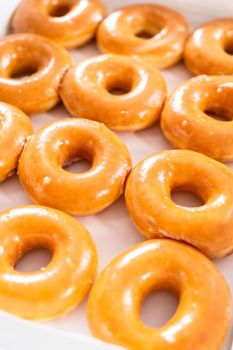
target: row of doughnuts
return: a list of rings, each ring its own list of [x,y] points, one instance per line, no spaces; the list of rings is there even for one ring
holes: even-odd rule
[[[0,66],[2,62],[0,82],[0,97],[2,101],[13,104],[28,114],[45,110],[57,103],[59,98],[58,91],[66,107],[73,116],[78,117],[92,119],[103,122],[109,127],[115,130],[139,130],[150,126],[157,121],[161,114],[161,125],[165,136],[171,144],[178,148],[189,149],[203,153],[220,160],[233,160],[233,142],[231,130],[231,123],[223,123],[215,120],[206,113],[210,112],[231,120],[233,112],[231,102],[233,92],[231,76],[199,76],[181,84],[166,100],[166,84],[160,72],[150,64],[137,57],[129,58],[118,55],[102,55],[84,61],[75,66],[68,69],[72,63],[71,57],[61,48],[41,37],[35,39],[33,34],[20,34],[7,37],[0,41]],[[42,68],[36,73],[23,79],[16,79],[10,75],[21,72],[30,62],[30,65],[37,64]],[[125,93],[121,96],[116,96],[110,93],[112,88],[121,88]],[[34,90],[38,91],[36,96]]]
[[[20,127],[20,132],[13,140],[15,148],[11,150],[11,157],[1,159],[3,165],[2,172],[8,173],[12,171],[12,167],[5,170],[9,163],[15,167],[18,158],[18,174],[23,187],[35,203],[59,209],[74,215],[90,215],[101,211],[112,204],[124,192],[124,185],[132,166],[131,157],[126,147],[120,139],[102,123],[80,118],[59,120],[43,127],[32,135],[28,136],[32,131],[28,118],[18,110],[5,104],[0,104],[0,108],[10,120],[5,120],[9,141],[14,136],[16,124],[12,125],[13,112],[25,128]],[[126,187],[126,200],[129,212],[135,224],[141,233],[148,238],[163,237],[163,236],[186,241],[197,247],[210,257],[219,257],[231,253],[233,249],[233,235],[232,231],[233,217],[232,207],[233,195],[233,178],[231,170],[224,165],[206,156],[187,150],[169,150],[149,157],[137,165],[130,175]],[[171,199],[171,193],[174,189],[186,187],[201,197],[205,205],[195,210],[177,207]],[[91,163],[91,168],[86,172],[79,174],[73,174],[65,171],[64,167],[78,157],[88,159]],[[27,136],[27,142],[22,152],[22,149]],[[3,149],[8,145],[8,141],[3,145]]]
[[[32,33],[44,36],[68,48],[77,47],[85,43],[96,35],[100,49],[105,52],[126,55],[139,55],[160,68],[168,67],[175,64],[184,56],[188,68],[195,74],[232,74],[233,68],[233,58],[228,54],[232,49],[232,37],[233,23],[232,19],[216,20],[204,25],[193,32],[185,43],[188,33],[188,25],[184,17],[175,11],[166,7],[154,4],[141,4],[128,6],[115,11],[106,17],[106,7],[98,0],[87,0],[83,1],[69,0],[50,1],[22,0],[15,12],[12,19],[12,26],[17,33]],[[142,40],[146,37],[151,40]]]
[[[149,60],[154,66],[161,67],[168,60],[177,60],[181,58],[184,52],[185,61],[192,72],[206,74],[232,74],[232,56],[228,52],[230,44],[229,34],[232,30],[232,20],[214,21],[194,31],[185,43],[187,35],[187,26],[185,21],[180,15],[173,11],[157,5],[138,5],[128,7],[113,13],[102,22],[99,28],[99,37],[106,43],[101,43],[100,47],[104,47],[104,51],[109,53],[139,56],[144,59],[149,56]],[[17,34],[0,39],[0,97],[1,101],[12,104],[29,114],[48,110],[58,103],[58,91],[60,82],[65,72],[74,62],[66,51],[50,40],[34,34],[42,34],[38,28],[45,29],[48,20],[48,25],[65,26],[69,28],[70,24],[77,26],[76,20],[80,17],[87,16],[86,12],[91,11],[90,18],[97,20],[95,27],[103,17],[100,13],[96,15],[93,6],[102,6],[96,1],[85,1],[82,10],[80,2],[74,1],[69,3],[72,8],[66,16],[60,17],[52,17],[48,15],[51,11],[48,7],[49,2],[44,1],[38,2],[34,0],[23,0],[13,16],[13,26],[17,32],[23,32],[23,34]],[[64,102],[70,112],[75,115],[86,112],[88,116],[91,112],[85,110],[86,105],[78,107],[77,96],[85,100],[91,96],[87,95],[90,86],[83,81],[98,83],[92,97],[99,98],[103,90],[111,89],[113,82],[127,92],[141,88],[137,86],[141,81],[141,75],[153,69],[144,63],[139,63],[143,66],[137,75],[138,66],[132,64],[131,72],[123,82],[110,75],[109,80],[105,81],[113,62],[103,62],[91,61],[87,64],[69,71],[65,80],[65,89],[69,86],[71,97],[64,96],[64,90],[61,94],[64,98]],[[148,40],[141,38],[136,35],[144,26],[149,33],[160,20],[162,28],[159,34]],[[127,70],[127,60],[118,62],[116,72],[124,76],[124,66]],[[33,73],[19,81],[12,79],[23,73]],[[96,76],[97,69],[102,71],[105,77],[103,81]],[[138,126],[137,128],[143,128],[148,126],[157,119],[155,117],[149,122]],[[108,105],[114,101],[109,100],[101,107],[106,109]],[[33,92],[35,88],[39,92],[36,99]],[[50,36],[52,29],[45,32]],[[152,13],[155,15],[150,17],[148,13]],[[74,32],[73,27],[68,30]],[[130,124],[127,129],[133,128]],[[157,60],[163,63],[157,64]],[[112,128],[118,128],[114,124]],[[106,99],[110,97],[105,94]],[[93,69],[93,76],[90,75]],[[111,28],[111,23],[115,24]],[[160,87],[164,93],[164,88]],[[132,45],[128,43],[132,41]]]
[[[140,162],[132,171],[131,157],[125,145],[108,127],[117,130],[139,130],[153,124],[162,114],[161,125],[168,140],[177,147],[199,151],[217,159],[232,159],[230,131],[221,122],[213,120],[202,112],[211,112],[231,118],[231,77],[202,77],[194,78],[177,88],[166,101],[166,85],[161,74],[151,63],[158,67],[174,65],[182,56],[188,27],[184,18],[172,10],[156,5],[136,5],[115,12],[100,23],[97,34],[99,44],[103,51],[112,53],[87,60],[74,67],[72,60],[65,50],[50,40],[34,34],[17,34],[0,40],[0,65],[3,76],[0,80],[0,100],[16,105],[0,104],[1,133],[5,128],[6,138],[2,140],[2,147],[11,161],[3,171],[2,180],[17,167],[21,183],[34,202],[52,207],[30,206],[6,210],[0,214],[0,308],[28,319],[51,319],[68,312],[78,305],[90,289],[96,273],[97,255],[93,241],[84,227],[68,215],[54,208],[78,215],[89,215],[100,211],[110,205],[124,192],[129,213],[140,233],[151,240],[131,248],[111,262],[99,276],[90,294],[87,311],[91,332],[99,338],[134,350],[171,349],[219,349],[229,327],[231,311],[231,298],[228,286],[214,265],[202,253],[178,240],[193,245],[210,258],[225,256],[233,251],[232,219],[233,173],[224,165],[206,156],[187,150],[170,150],[153,155]],[[46,1],[23,0],[13,15],[13,27],[18,32],[29,32],[47,36],[67,47],[79,46],[92,37],[106,12],[100,1],[90,0],[81,1],[73,0]],[[179,296],[179,307],[172,319],[160,329],[153,329],[144,325],[140,319],[140,306],[145,296],[152,291],[161,288],[169,289]],[[58,102],[59,95],[72,115],[82,118],[66,119],[47,125],[34,133],[29,120],[17,107],[29,114],[49,109]],[[44,269],[32,274],[20,273],[14,270],[15,264],[27,251],[37,247],[44,247],[52,252],[52,260]],[[190,36],[186,44],[185,55],[188,66],[194,66],[189,60],[186,50],[200,44],[207,32],[218,39],[219,50],[230,50],[228,39],[229,28],[222,25],[218,35],[202,28]],[[202,197],[204,205],[197,208],[186,208],[176,205],[171,198],[171,192],[177,188],[186,188]],[[91,162],[91,169],[81,174],[71,174],[63,168],[78,157],[85,158]],[[126,93],[121,96],[111,95],[111,89],[120,88]],[[218,137],[228,145],[217,150]],[[36,73],[22,79],[16,77],[31,71]],[[212,143],[206,148],[206,132]],[[11,94],[10,100],[5,100],[8,89]],[[154,36],[148,40],[142,39],[143,35]],[[196,59],[200,62],[200,53],[196,50]],[[225,72],[218,67],[218,75]],[[195,74],[200,73],[195,64]],[[19,127],[14,131],[15,121]],[[201,135],[200,143],[195,139]],[[10,154],[10,144],[14,154]]]
[[[231,310],[231,298],[229,290],[224,279],[212,262],[197,250],[185,244],[166,239],[158,239],[144,242],[132,247],[113,260],[102,272],[93,286],[88,302],[87,313],[89,323],[92,333],[103,340],[125,346],[130,349],[186,349],[190,348],[203,350],[220,348],[229,326]],[[78,305],[90,289],[96,275],[97,255],[95,246],[87,230],[73,218],[66,214],[53,209],[39,206],[25,206],[6,210],[0,213],[0,244],[1,248],[0,261],[0,309],[31,320],[51,320],[69,312]],[[179,307],[170,321],[161,328],[155,329],[145,326],[140,319],[140,306],[144,297],[152,291],[166,288],[179,296]],[[44,269],[31,273],[17,272],[14,268],[15,264],[29,249],[44,247],[52,252],[52,260]]]

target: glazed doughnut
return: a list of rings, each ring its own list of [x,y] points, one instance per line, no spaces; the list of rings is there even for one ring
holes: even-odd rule
[[[133,350],[152,350],[156,349],[177,350],[188,350],[192,349],[205,350],[209,349],[216,350],[220,348],[230,324],[231,312],[231,298],[229,289],[224,279],[212,262],[199,252],[190,246],[170,240],[157,239],[141,243],[129,249],[111,262],[99,276],[90,294],[88,305],[88,320],[92,334],[103,340],[120,345]],[[173,317],[163,326],[159,328],[152,328],[143,324],[140,318],[140,310],[143,299],[151,292],[162,289],[166,289],[175,293],[179,298],[179,305]]]
[[[233,48],[233,18],[228,18],[226,19],[221,19],[212,21],[195,30],[190,36],[185,46],[185,53],[184,51],[185,62],[189,70],[196,75],[200,74],[217,75],[229,75],[233,74],[233,58],[232,54]]]
[[[4,102],[12,104],[19,108],[23,111],[28,114],[46,111],[50,109],[57,104],[59,100],[58,93],[58,88],[62,77],[73,61],[67,52],[61,47],[49,40],[40,36],[32,34],[16,34],[0,39],[0,100]]]
[[[225,256],[233,251],[233,210],[232,206],[233,200],[233,173],[228,167],[204,155],[192,151],[184,150],[168,150],[151,156],[140,162],[131,173],[127,182],[126,189],[126,203],[132,220],[142,235],[148,238],[165,237],[187,242],[198,248],[205,254],[212,258]],[[185,207],[177,205],[171,198],[171,192],[180,189],[184,189],[194,193],[202,200],[204,204],[198,207]]]
[[[60,92],[61,97],[66,107],[73,116],[78,117],[92,119],[103,122],[110,128],[117,130],[139,130],[150,126],[159,118],[164,102],[166,94],[166,85],[161,74],[156,68],[140,59],[135,57],[129,57],[117,55],[102,55],[84,61],[69,70],[62,81]],[[113,89],[118,89],[122,91],[123,95],[117,96],[111,93]]]
[[[168,67],[177,63],[181,58],[183,54],[184,44],[188,31],[187,21],[177,12],[166,7],[153,4],[139,4],[126,7],[116,11],[109,15],[100,25],[97,34],[98,43],[99,47],[103,52],[127,55],[138,55],[149,61],[154,65],[160,68]]]
[[[228,161],[233,160],[233,120],[233,76],[207,76],[203,75],[189,80],[179,86],[171,95],[166,102],[162,115],[161,121],[161,125],[164,135],[175,148],[189,149],[203,153],[211,157],[224,161]],[[211,117],[211,113],[217,116],[224,117],[230,121],[217,120]]]
[[[97,26],[106,14],[105,6],[98,0],[33,0],[22,0],[20,4],[13,15],[12,24],[13,27],[16,32],[28,32],[38,34],[49,38],[53,40],[67,48],[71,48],[80,46],[93,38],[95,34]]]
[[[18,159],[22,151],[28,136],[32,134],[33,130],[32,125],[28,117],[22,112],[18,109],[10,105],[4,103],[0,103],[0,163],[0,182],[1,182],[13,174],[18,162]]]
[[[0,294],[0,309],[30,320],[50,320],[67,313],[76,307],[82,300],[90,288],[96,273],[97,257],[95,246],[89,234],[83,226],[70,216],[62,212],[44,207],[38,206],[24,206],[6,210],[0,213]],[[29,251],[38,248],[45,248],[52,252],[52,258],[48,265],[35,272],[20,272],[15,270],[15,266],[21,257]]]
[[[83,119],[67,119],[53,123],[42,128],[31,137],[23,151],[19,161],[18,171],[21,182],[24,188],[31,198],[37,203],[60,209],[75,215],[88,215],[99,212],[113,203],[122,193],[124,189],[124,183],[128,174],[131,169],[131,161],[129,153],[126,147],[117,136],[102,124],[100,123]],[[88,171],[81,173],[70,173],[62,168],[71,163],[78,158],[83,158],[89,160],[92,165]]]
[[[171,95],[166,102],[162,115],[161,122],[161,126],[164,134],[168,141],[176,148],[189,149],[206,154],[211,157],[224,161],[228,161],[233,160],[233,108],[232,104],[233,94],[233,78],[230,76],[209,76],[203,75],[191,79],[180,85]],[[228,119],[230,121],[215,120],[211,115]]]

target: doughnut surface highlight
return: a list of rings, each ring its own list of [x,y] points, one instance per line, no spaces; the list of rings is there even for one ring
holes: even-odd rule
[[[145,159],[138,164],[131,173],[127,181],[125,194],[126,198],[126,202],[131,219],[141,234],[148,238],[166,237],[177,240],[186,242],[196,247],[211,258],[222,257],[233,252],[233,233],[232,229],[233,221],[233,173],[228,167],[206,156],[193,151],[183,150],[168,150],[153,155]],[[186,207],[178,205],[171,199],[171,193],[176,190],[187,190],[194,193],[203,200],[203,205],[196,207]]]
[[[62,81],[60,92],[61,97],[66,107],[73,116],[78,117],[96,120],[104,123],[110,128],[123,131],[132,130],[139,130],[151,126],[160,116],[166,95],[166,84],[161,74],[156,68],[139,58],[116,55],[101,55],[84,61],[69,70],[65,75]],[[119,95],[114,95],[113,89],[117,89],[123,94]]]
[[[49,110],[59,102],[58,89],[61,79],[66,71],[74,61],[65,50],[50,40],[34,34],[14,34],[0,39],[0,101],[12,104],[28,114],[43,112]]]
[[[16,32],[20,33],[24,32],[32,33],[44,36],[67,48],[73,48],[83,45],[94,37],[98,25],[102,20],[107,12],[101,1],[97,0],[22,0],[15,12],[12,21],[12,26]]]
[[[88,304],[88,320],[92,334],[99,338],[108,342],[117,344],[133,350],[188,350],[193,349],[204,350],[208,349],[219,350],[229,327],[231,315],[231,298],[229,289],[224,279],[213,263],[195,249],[187,245],[170,240],[158,239],[141,243],[129,249],[114,259],[102,272],[97,279],[90,294]],[[179,297],[179,305],[174,315],[166,324],[159,328],[152,328],[143,324],[140,318],[140,310],[143,299],[152,292],[163,289],[170,290]]]
[[[74,309],[82,300],[90,288],[96,273],[97,256],[94,244],[89,234],[83,226],[70,216],[62,212],[49,208],[38,206],[24,206],[6,210],[0,213],[0,309],[30,320],[49,320],[54,319]],[[52,255],[52,259],[47,266],[35,272],[20,272],[15,270],[15,265],[20,258],[29,251],[37,248],[45,248],[51,251]]]
[[[166,7],[153,4],[140,4],[125,7],[114,12],[105,18],[98,28],[97,37],[99,49],[106,53],[112,53],[124,55],[138,55],[150,62],[155,66],[159,68],[164,68],[169,67],[177,63],[182,58],[186,37],[188,33],[188,26],[185,18],[175,11]]]
[[[31,138],[28,142],[20,158],[18,170],[20,180],[24,188],[34,202],[59,209],[75,215],[89,215],[101,211],[110,205],[123,193],[125,180],[131,168],[131,161],[129,153],[126,147],[120,139],[104,125],[100,123],[83,119],[72,119],[68,118],[53,123],[39,129]],[[91,161],[91,169],[82,173],[70,173],[63,168],[79,158]]]

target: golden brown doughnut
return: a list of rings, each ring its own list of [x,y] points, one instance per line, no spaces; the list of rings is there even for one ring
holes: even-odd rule
[[[84,61],[69,70],[68,71],[62,81],[60,92],[61,97],[66,107],[73,116],[78,117],[92,119],[103,122],[110,128],[117,130],[138,130],[151,126],[160,116],[161,110],[163,106],[166,94],[166,85],[161,74],[155,67],[139,58],[116,55],[101,55]],[[123,95],[117,96],[110,92],[114,89],[121,89]]]
[[[22,0],[15,12],[12,21],[12,26],[16,32],[27,32],[41,35],[53,40],[67,48],[71,48],[80,46],[94,37],[98,25],[105,15],[107,11],[101,1],[97,0]]]
[[[211,258],[225,256],[233,251],[233,173],[228,167],[204,155],[192,151],[184,150],[169,150],[158,153],[147,158],[142,161],[134,168],[127,181],[125,194],[127,206],[132,220],[142,235],[148,238],[165,237],[187,242],[196,247]],[[171,198],[171,192],[180,189],[185,189],[196,194],[200,198],[202,199],[204,204],[198,207],[185,207],[177,205]]]
[[[141,243],[131,248],[113,260],[103,271],[98,278],[90,294],[88,305],[88,318],[90,329],[95,336],[103,340],[120,345],[133,350],[195,350],[219,350],[229,327],[231,315],[231,298],[229,289],[224,279],[212,262],[199,252],[190,246],[170,240],[157,239]],[[166,324],[159,328],[152,328],[143,324],[140,318],[140,310],[143,299],[152,291],[168,289],[179,296],[179,305],[174,315]]]
[[[33,135],[28,142],[20,158],[18,170],[20,179],[24,188],[32,199],[37,203],[60,209],[75,215],[88,215],[99,212],[113,203],[122,193],[124,189],[124,183],[128,174],[131,169],[131,161],[129,153],[126,147],[118,137],[101,123],[96,122],[83,119],[67,119],[53,123],[42,128]],[[70,173],[62,168],[69,163],[78,158],[88,159],[91,163],[91,167],[88,171],[81,173]]]
[[[39,206],[24,206],[6,210],[0,213],[0,309],[14,314],[27,319],[36,320],[44,320],[53,319],[74,309],[82,300],[90,288],[96,273],[97,257],[95,246],[89,234],[83,226],[70,216],[62,212],[48,208]],[[19,259],[28,252],[37,248],[46,248],[52,252],[52,258],[48,265],[35,272],[20,272],[15,270],[15,266]]]
[[[203,153],[213,158],[225,161],[233,160],[233,76],[209,76],[203,75],[189,80],[180,85],[171,95],[167,100],[162,114],[161,125],[163,132],[168,141],[176,148],[189,149]],[[206,113],[224,117],[230,121],[216,120]]]
[[[173,10],[166,7],[153,4],[138,4],[136,5],[128,6],[114,12],[107,17],[100,25],[98,29],[97,36],[99,48],[104,52],[127,55],[138,55],[147,60],[157,67],[162,68],[168,67],[177,63],[181,58],[183,54],[184,44],[188,31],[187,23],[183,16]],[[145,39],[146,36],[150,38]]]
[[[185,46],[185,53],[184,51],[185,62],[189,70],[196,75],[200,74],[217,75],[229,75],[233,74],[233,58],[232,54],[233,50],[233,18],[227,18],[212,21],[195,30],[190,36]]]
[[[73,61],[67,52],[61,47],[49,40],[40,36],[32,34],[16,34],[0,39],[0,101],[12,104],[28,114],[46,111],[50,109],[59,102],[58,92],[58,88],[62,77]]]
[[[8,177],[12,175],[17,165],[19,157],[22,151],[28,136],[32,134],[33,130],[32,125],[29,119],[23,112],[16,108],[10,105],[4,103],[0,103],[0,183]]]

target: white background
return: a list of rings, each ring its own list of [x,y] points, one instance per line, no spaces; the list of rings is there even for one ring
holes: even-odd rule
[[[47,349],[51,348],[59,350],[78,348],[83,350],[89,349],[91,345],[84,346],[88,340],[78,336],[78,333],[89,335],[85,314],[86,300],[77,309],[65,318],[46,324],[46,330],[42,327],[38,327],[31,323],[27,323],[5,314],[0,314],[0,345],[5,349],[25,349],[36,350],[40,348]],[[95,240],[99,255],[99,271],[103,268],[112,258],[132,245],[143,240],[130,221],[122,197],[112,206],[100,214],[79,219],[87,228]],[[190,27],[195,27],[204,22],[214,18],[233,15],[233,2],[229,0],[195,0],[164,0],[160,3],[177,9],[186,16],[190,23]],[[135,133],[118,133],[119,137],[127,144],[132,155],[134,164],[145,157],[156,152],[170,147],[163,137],[158,124],[148,130]],[[143,308],[143,319],[151,325],[157,326],[166,321],[175,309],[176,299],[169,294],[161,293],[148,298]],[[18,178],[15,176],[0,184],[0,210],[19,205],[31,203],[29,199],[20,186]],[[167,82],[170,91],[180,82],[192,77],[182,63],[178,66],[162,71]],[[60,105],[49,113],[36,115],[31,118],[35,128],[67,116],[67,112]],[[9,17],[19,0],[0,0],[0,35],[5,35]],[[226,278],[233,293],[233,275],[232,271],[233,261],[233,255],[215,262]],[[27,269],[38,266],[48,260],[48,255],[42,252],[26,257],[20,265],[21,269]],[[93,43],[82,48],[72,51],[72,54],[78,62],[83,58],[99,53]],[[109,10],[128,4],[133,4],[134,0],[105,1]],[[177,200],[190,204],[193,200],[188,196],[177,196]],[[230,331],[223,350],[229,350],[231,342],[232,335]],[[70,333],[66,333],[48,330],[52,328],[57,329],[63,329]],[[105,349],[100,343],[96,341],[96,349]],[[95,349],[93,342],[90,349]],[[112,348],[108,344],[107,349]]]

